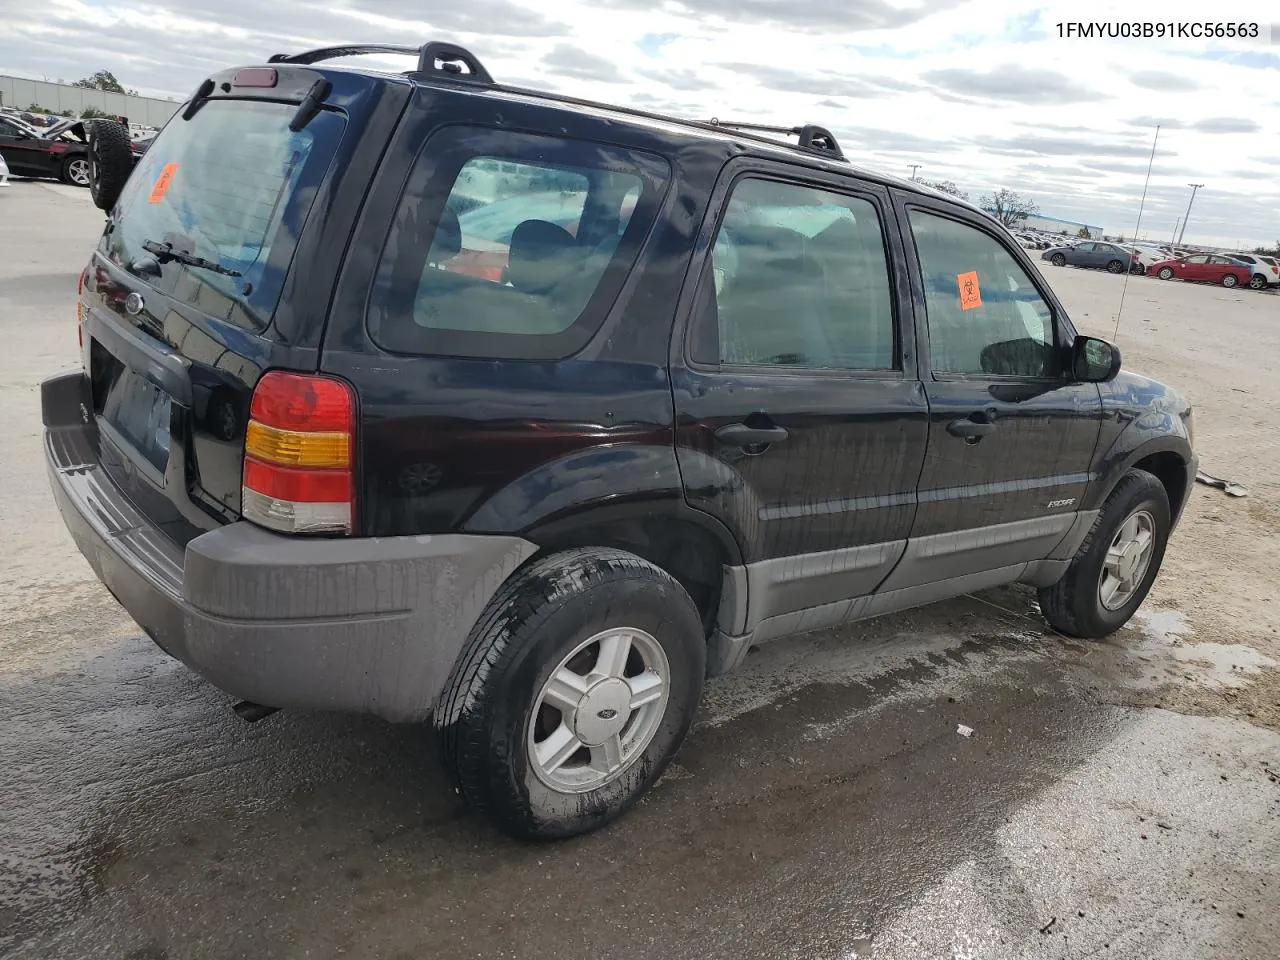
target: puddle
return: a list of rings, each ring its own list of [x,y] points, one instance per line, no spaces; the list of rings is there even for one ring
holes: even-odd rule
[[[1147,641],[1176,646],[1185,636],[1194,632],[1186,618],[1181,612],[1176,610],[1146,611],[1140,610],[1133,616]]]
[[[1140,611],[1135,615],[1133,627],[1141,631],[1142,639],[1136,643],[1126,644],[1131,653],[1145,663],[1151,664],[1151,669],[1145,669],[1137,684],[1142,687],[1156,687],[1175,680],[1184,679],[1206,686],[1238,688],[1245,686],[1264,668],[1276,665],[1276,661],[1249,646],[1211,642],[1190,642],[1185,638],[1195,633],[1184,614],[1175,610]]]

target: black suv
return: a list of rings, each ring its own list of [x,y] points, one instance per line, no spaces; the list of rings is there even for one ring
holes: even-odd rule
[[[795,145],[726,123],[685,121],[500,85],[466,49],[436,42],[420,48],[345,46],[211,75],[153,143],[118,197],[80,286],[81,370],[43,383],[45,450],[53,492],[76,542],[107,586],[159,646],[235,697],[250,718],[283,707],[370,712],[398,722],[434,718],[446,764],[465,798],[518,837],[564,837],[608,822],[657,779],[689,730],[705,681],[738,665],[751,645],[1016,581],[1037,586],[1044,616],[1063,633],[1099,638],[1124,625],[1148,592],[1195,477],[1191,408],[1163,385],[1124,372],[1110,343],[1077,335],[1059,301],[1011,236],[977,209],[924,187],[850,166],[828,130],[800,126]],[[331,57],[390,52],[420,55],[417,69],[403,76],[316,66]]]

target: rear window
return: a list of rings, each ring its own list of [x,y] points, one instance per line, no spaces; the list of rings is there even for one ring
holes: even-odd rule
[[[567,356],[582,348],[605,318],[655,219],[670,173],[663,158],[601,144],[455,125],[429,138],[416,162],[384,246],[368,306],[369,335],[384,349],[401,353],[519,359],[549,359]]]
[[[340,137],[345,121],[338,113],[321,112],[300,132],[288,130],[297,105],[255,101],[213,100],[204,104],[190,121],[175,117],[149,147],[127,184],[104,242],[105,254],[160,291],[211,315],[253,328],[265,328],[274,312],[300,229]],[[212,267],[192,266],[146,249],[157,243],[208,262]]]

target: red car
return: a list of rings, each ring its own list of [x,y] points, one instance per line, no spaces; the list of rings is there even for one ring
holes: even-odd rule
[[[1225,256],[1218,255],[1198,254],[1185,257],[1156,262],[1147,268],[1147,274],[1167,280],[1176,279],[1219,284],[1228,288],[1249,284],[1252,272],[1248,266]]]

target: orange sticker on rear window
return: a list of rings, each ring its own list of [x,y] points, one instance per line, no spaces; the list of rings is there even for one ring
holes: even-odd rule
[[[962,310],[971,310],[982,306],[982,302],[978,274],[975,270],[957,275],[957,280],[959,292],[960,306]]]
[[[179,168],[179,164],[172,162],[165,165],[152,188],[149,197],[149,204],[160,204],[167,191],[175,174]]]

